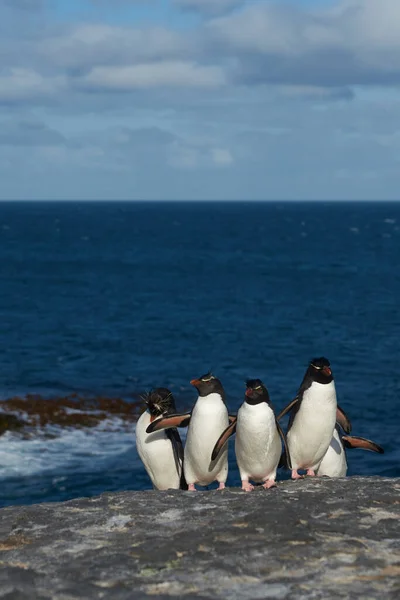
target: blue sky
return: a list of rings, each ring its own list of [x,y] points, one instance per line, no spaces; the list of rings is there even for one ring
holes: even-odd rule
[[[400,199],[400,0],[105,0],[0,0],[0,199],[349,199]]]

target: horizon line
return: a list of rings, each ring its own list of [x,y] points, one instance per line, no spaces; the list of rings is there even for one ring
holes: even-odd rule
[[[118,198],[114,199],[82,198],[81,199],[75,198],[52,199],[40,198],[29,199],[25,198],[11,199],[0,199],[0,203],[31,203],[35,202],[50,203],[71,203],[76,202],[85,203],[109,203],[113,202],[124,203],[194,203],[376,203],[381,202],[392,203],[396,203],[400,202],[400,198],[387,199],[337,199],[333,198],[327,199],[124,199]]]

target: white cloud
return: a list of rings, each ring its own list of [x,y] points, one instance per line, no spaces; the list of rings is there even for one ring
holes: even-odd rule
[[[158,62],[147,63],[130,66],[113,67],[109,66],[96,67],[87,75],[76,80],[81,87],[118,91],[129,91],[142,88],[152,88],[161,86],[184,87],[211,87],[224,85],[226,81],[222,68],[215,66],[204,66],[189,62],[181,61],[162,61]]]
[[[11,68],[0,72],[0,102],[5,103],[26,101],[39,98],[47,97],[61,91],[65,86],[65,78],[61,76],[51,77],[45,77],[39,73],[31,69],[19,68]]]
[[[100,23],[78,25],[60,34],[46,37],[38,42],[36,50],[42,62],[56,67],[72,69],[85,69],[98,65],[121,64],[131,64],[143,62],[144,60],[161,58],[165,60],[170,57],[185,55],[189,54],[188,41],[184,35],[163,27],[141,28],[115,26]]]
[[[118,92],[159,87],[214,87],[224,85],[255,87],[261,84],[279,85],[299,89],[299,95],[308,96],[300,90],[328,90],[326,98],[352,98],[351,85],[397,85],[400,81],[400,0],[341,0],[332,5],[321,5],[313,8],[278,2],[248,2],[238,11],[200,23],[195,29],[179,30],[162,26],[157,27],[119,26],[102,23],[84,23],[56,29],[46,28],[41,35],[31,35],[20,41],[1,40],[1,55],[10,71],[2,76],[1,96],[11,101],[19,95],[36,100],[52,94],[62,102],[66,93],[97,91],[96,103],[102,92]],[[202,0],[202,6],[227,6],[233,3]],[[193,6],[200,4],[200,0],[186,0]]]
[[[4,168],[1,193],[21,197],[27,195],[102,197],[140,197],[221,198],[356,197],[395,197],[400,184],[398,123],[400,118],[398,85],[400,81],[400,0],[331,0],[327,2],[179,0],[157,28],[139,21],[121,19],[130,0],[120,0],[107,23],[113,1],[104,0],[102,9],[94,12],[85,1],[86,11],[70,13],[68,21],[56,20],[53,10],[37,13],[10,9],[11,0],[0,0],[0,102],[5,115],[0,125],[0,163]],[[19,177],[21,170],[33,179],[28,191]],[[42,3],[19,0],[19,6],[38,7]],[[202,12],[203,19],[184,13],[184,8]],[[91,24],[89,14],[96,14],[97,22]],[[370,187],[368,173],[376,174]]]
[[[233,158],[231,153],[229,150],[221,148],[211,148],[211,156],[213,161],[215,165],[223,167],[224,166],[230,166],[233,162]]]
[[[301,24],[298,20],[298,11],[290,12],[276,5],[261,5],[257,4],[249,6],[239,13],[218,18],[211,21],[208,27],[216,42],[222,45],[226,44],[228,51],[232,52],[233,49],[251,52],[264,53],[272,52],[283,55],[291,55],[300,49],[302,39]]]
[[[400,2],[396,0],[341,0],[332,7],[304,8],[277,2],[250,4],[240,12],[214,19],[207,26],[216,48],[224,55],[237,60],[238,79],[247,83],[267,82],[315,85],[390,84],[400,81]]]
[[[233,163],[233,157],[229,149],[210,146],[210,142],[206,140],[196,139],[188,141],[178,139],[169,146],[168,159],[168,164],[173,167],[179,169],[209,169],[227,167]]]

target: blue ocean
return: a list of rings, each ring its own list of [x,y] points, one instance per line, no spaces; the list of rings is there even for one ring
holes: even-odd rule
[[[296,395],[309,360],[318,355],[330,358],[340,404],[352,420],[353,434],[369,438],[385,447],[384,455],[354,449],[348,453],[349,474],[400,476],[399,426],[400,360],[400,203],[333,203],[320,202],[298,203],[234,203],[4,202],[0,204],[1,326],[0,409],[11,396],[37,394],[48,398],[71,394],[118,397],[134,402],[142,392],[158,385],[172,389],[180,411],[192,407],[197,393],[188,382],[210,370],[223,382],[232,413],[242,404],[246,378],[262,378],[277,412]],[[135,425],[111,415],[107,420],[92,428],[46,425],[26,431],[6,431],[0,438],[0,505],[25,504],[96,495],[105,491],[151,489],[151,485],[135,450]],[[228,485],[240,484],[231,442]]]

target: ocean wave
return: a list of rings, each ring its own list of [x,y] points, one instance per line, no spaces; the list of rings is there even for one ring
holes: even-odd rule
[[[102,472],[110,462],[135,447],[135,424],[126,422],[119,418],[107,418],[95,427],[88,429],[65,428],[55,425],[48,425],[33,432],[28,436],[20,432],[13,432],[9,431],[0,437],[0,480],[37,475],[56,473],[65,476],[70,473],[87,472],[89,465],[92,472]]]

